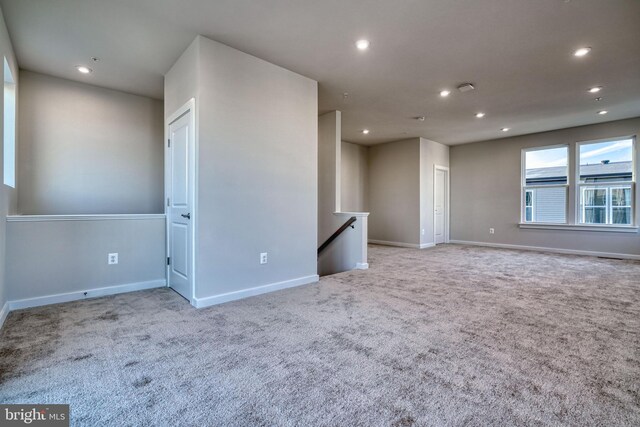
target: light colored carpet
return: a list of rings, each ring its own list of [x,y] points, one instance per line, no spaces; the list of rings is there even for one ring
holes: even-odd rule
[[[542,425],[607,426],[640,425],[640,262],[456,246],[441,246],[425,251],[371,246],[369,271],[355,271],[324,278],[318,283],[197,311],[169,289],[144,291],[11,313],[0,336],[0,402],[71,403],[73,425],[347,426]]]

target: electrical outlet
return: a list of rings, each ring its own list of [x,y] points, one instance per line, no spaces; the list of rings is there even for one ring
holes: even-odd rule
[[[421,233],[424,237],[425,233],[425,229],[422,229],[421,232]]]
[[[489,228],[489,234],[495,234],[495,229],[493,228]]]
[[[118,264],[118,253],[109,253],[108,256],[108,263],[109,265]]]
[[[266,253],[260,253],[260,264],[266,264],[268,261],[268,253],[264,252]]]

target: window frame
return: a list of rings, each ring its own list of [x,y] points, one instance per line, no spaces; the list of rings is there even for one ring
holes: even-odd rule
[[[521,212],[520,219],[520,224],[533,225],[540,225],[561,226],[569,224],[569,189],[571,182],[571,152],[569,144],[556,144],[554,145],[540,146],[523,148],[521,151],[521,197],[520,208]],[[566,167],[567,171],[567,180],[566,184],[543,185],[526,185],[526,155],[528,152],[545,150],[556,148],[565,148],[567,152],[567,163]],[[534,221],[535,214],[532,208],[532,221],[526,221],[526,192],[539,188],[565,188],[565,222],[542,222]],[[535,205],[534,198],[532,196],[532,207]]]
[[[578,226],[601,227],[605,228],[610,227],[627,227],[632,228],[637,227],[636,218],[636,206],[637,202],[636,191],[637,167],[637,144],[636,135],[624,136],[594,140],[576,142],[574,154],[575,172],[575,212],[574,223]],[[580,148],[587,145],[605,143],[612,143],[625,140],[631,140],[632,144],[631,150],[632,172],[632,177],[631,181],[616,181],[596,183],[581,182],[580,175]],[[584,188],[606,188],[606,223],[603,224],[599,223],[595,224],[582,222],[584,215],[584,208],[581,203]],[[612,207],[611,190],[615,188],[627,188],[630,187],[631,203],[630,224],[615,224],[611,223],[612,217]]]

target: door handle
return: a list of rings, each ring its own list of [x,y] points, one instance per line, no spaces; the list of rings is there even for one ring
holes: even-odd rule
[[[181,214],[182,217],[187,219],[191,219],[191,217],[190,213],[186,213],[188,214]]]

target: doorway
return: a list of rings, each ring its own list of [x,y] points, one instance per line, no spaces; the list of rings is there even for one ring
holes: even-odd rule
[[[195,116],[194,107],[196,102],[192,99],[172,115],[167,121],[166,165],[165,170],[167,234],[167,277],[168,285],[193,304],[194,298],[194,277],[195,267],[194,258],[195,236],[195,207]]]
[[[434,170],[434,244],[448,243],[449,239],[449,167],[435,165]]]

